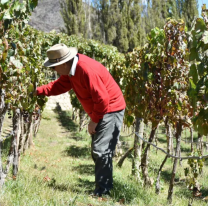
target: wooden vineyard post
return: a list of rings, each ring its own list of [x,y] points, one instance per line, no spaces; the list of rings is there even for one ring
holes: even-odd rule
[[[170,182],[168,194],[168,198],[167,198],[169,203],[172,203],[173,190],[175,177],[176,173],[178,159],[176,158],[175,158],[173,166],[173,168]],[[176,125],[177,129],[176,127],[176,143],[177,141],[176,148],[176,152],[175,156],[179,156],[180,148],[181,139],[182,127],[182,123],[180,118]]]
[[[139,165],[140,163],[142,150],[141,149],[142,145],[142,141],[135,133],[134,138],[134,156],[132,162],[132,174],[134,177],[135,175],[137,179],[140,180],[139,170]],[[139,133],[139,134],[143,139],[143,135],[144,125],[143,120],[140,118],[136,117],[136,125],[135,132]]]
[[[144,186],[152,185],[151,179],[150,178],[148,174],[148,157],[150,146],[150,144],[147,144],[146,149],[145,147],[144,151],[141,161],[141,165],[142,171],[144,182]],[[152,127],[152,128],[148,142],[151,142],[149,143],[153,142],[155,135],[155,134],[157,127]]]

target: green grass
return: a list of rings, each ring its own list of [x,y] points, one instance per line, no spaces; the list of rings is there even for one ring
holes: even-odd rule
[[[94,186],[94,164],[90,155],[90,149],[91,137],[84,131],[78,133],[78,125],[72,121],[70,113],[62,111],[56,111],[52,112],[46,111],[43,116],[38,134],[34,139],[35,147],[28,150],[25,155],[21,156],[20,168],[17,179],[13,180],[11,174],[8,177],[4,187],[0,193],[0,205],[3,206],[62,206],[71,205],[83,206],[90,205],[96,206],[121,205],[124,201],[124,205],[143,206],[158,206],[167,205],[168,186],[172,169],[172,161],[170,158],[165,165],[162,173],[161,182],[162,189],[160,194],[156,196],[154,187],[148,188],[142,188],[141,183],[137,183],[131,175],[131,157],[127,158],[121,168],[117,168],[115,165],[119,158],[114,158],[114,188],[111,192],[111,197],[100,199],[93,198],[89,195],[93,192]],[[173,205],[187,206],[192,193],[187,189],[184,181],[179,181],[179,179],[184,179],[184,174],[183,169],[186,165],[186,161],[182,161],[183,167],[178,166],[176,178],[176,184],[174,188]],[[165,156],[162,152],[158,151],[156,155],[156,150],[151,147],[149,167],[149,174],[155,180],[160,165]],[[208,196],[208,185],[207,181],[208,175],[207,166],[205,166],[203,175],[200,179],[202,189],[203,197]],[[164,135],[158,134],[159,146],[165,148],[166,144]],[[207,205],[207,202],[202,201],[200,197],[199,199],[194,199],[193,206],[203,205]],[[189,152],[190,148],[187,144],[182,143],[183,155]],[[122,138],[130,147],[132,145],[133,137]]]

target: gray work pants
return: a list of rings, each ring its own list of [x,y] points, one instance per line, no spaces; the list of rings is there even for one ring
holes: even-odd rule
[[[96,128],[96,132],[92,137],[91,151],[92,157],[95,163],[95,179],[96,187],[94,193],[100,195],[108,193],[109,191],[113,186],[113,179],[112,172],[113,174],[112,158],[114,154],[116,145],[118,141],[121,128],[123,120],[124,112],[124,110],[120,111],[105,114],[103,118],[99,122]]]

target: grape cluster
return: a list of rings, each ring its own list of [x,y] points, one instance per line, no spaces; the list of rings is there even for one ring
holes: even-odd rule
[[[11,110],[8,110],[7,114],[8,112],[8,118],[11,119],[12,117]]]
[[[28,112],[26,111],[23,112],[23,117],[24,123],[29,123],[30,121],[29,116],[30,116]]]
[[[189,167],[185,168],[184,170],[186,178],[187,181],[186,181],[189,188],[192,189],[190,188],[195,188],[198,184],[198,180],[197,180],[199,176],[202,172],[202,171],[204,164],[205,159],[188,159],[188,163]],[[192,155],[197,156],[195,155],[201,156],[201,151],[199,150],[192,152],[193,153],[190,155],[194,156]]]

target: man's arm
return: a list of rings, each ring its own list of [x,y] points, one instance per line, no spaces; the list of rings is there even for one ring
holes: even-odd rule
[[[72,88],[69,78],[67,75],[62,75],[60,78],[46,85],[43,85],[37,88],[36,93],[36,95],[46,95],[44,96],[58,95],[64,93],[68,91]]]

